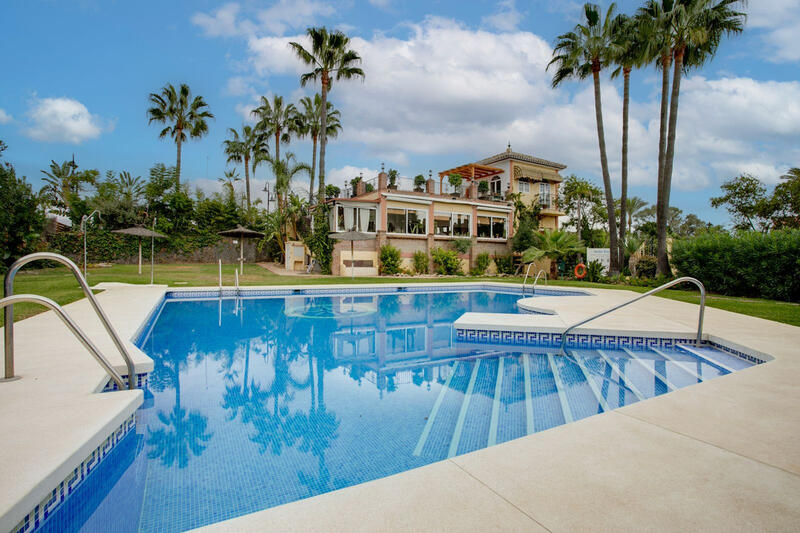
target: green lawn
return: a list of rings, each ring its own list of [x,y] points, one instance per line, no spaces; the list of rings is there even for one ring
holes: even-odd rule
[[[38,270],[23,270],[17,274],[14,289],[16,294],[35,293],[50,297],[62,305],[83,297],[76,281],[64,267]],[[791,303],[768,300],[707,295],[707,306],[800,326],[800,305]],[[155,283],[176,287],[185,286],[218,286],[218,266],[214,264],[162,264],[155,267]],[[353,280],[349,277],[320,277],[316,278],[280,276],[256,265],[245,265],[244,274],[240,280],[240,285],[283,285],[349,283]],[[110,281],[145,284],[149,283],[149,266],[144,267],[142,276],[138,275],[136,265],[117,265],[110,267],[89,268],[88,277],[90,284]],[[445,278],[355,278],[356,283],[395,283],[399,281],[414,282],[456,282],[486,280],[519,283],[522,278],[492,278],[454,277]],[[581,287],[622,289],[642,293],[649,288],[570,281],[552,281],[550,285]],[[670,290],[661,292],[659,296],[695,304],[699,303],[699,294],[695,291]],[[30,304],[15,305],[15,319],[22,319],[42,311],[42,307]],[[227,286],[234,286],[234,265],[224,265],[223,270],[223,283]]]

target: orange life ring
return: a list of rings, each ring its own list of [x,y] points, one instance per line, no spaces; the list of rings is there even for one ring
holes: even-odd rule
[[[582,279],[586,276],[587,270],[586,264],[580,263],[576,265],[574,269],[574,273],[577,279]]]

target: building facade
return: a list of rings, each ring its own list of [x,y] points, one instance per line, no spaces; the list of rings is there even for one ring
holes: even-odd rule
[[[402,268],[411,270],[414,252],[424,251],[429,257],[429,271],[433,272],[431,253],[437,247],[452,249],[452,240],[469,239],[472,244],[468,253],[460,255],[463,271],[470,271],[478,254],[509,255],[514,228],[514,199],[518,198],[527,205],[538,203],[541,208],[539,218],[541,228],[558,229],[558,217],[564,215],[557,207],[558,188],[562,179],[559,174],[566,166],[524,154],[513,152],[509,146],[506,151],[474,163],[470,163],[440,172],[438,185],[432,178],[410,190],[402,190],[395,184],[389,184],[387,173],[381,172],[374,185],[360,181],[347,198],[331,198],[330,226],[332,233],[354,231],[376,236],[372,239],[354,241],[351,257],[351,242],[337,241],[333,250],[332,273],[336,275],[348,275],[352,272],[357,276],[370,276],[379,274],[379,249],[387,243],[401,250]],[[464,182],[458,191],[444,183],[448,176],[458,173]],[[488,192],[479,192],[482,182],[488,182]],[[369,184],[373,190],[367,191]]]

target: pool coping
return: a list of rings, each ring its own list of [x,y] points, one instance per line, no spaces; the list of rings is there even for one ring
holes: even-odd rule
[[[748,380],[749,376],[761,375],[775,373],[776,369],[782,373],[788,369],[796,377],[800,376],[800,368],[795,351],[790,350],[793,342],[795,346],[800,345],[800,328],[776,323],[714,309],[709,309],[706,329],[708,339],[732,344],[743,349],[773,356],[774,360],[767,364],[759,367],[760,373],[751,368],[736,375],[743,375],[736,381]],[[128,286],[121,284],[114,284],[98,296],[114,325],[125,339],[134,338],[147,321],[148,317],[159,307],[162,300],[170,292],[186,292],[199,293],[205,291],[219,291],[217,287],[175,289],[166,287]],[[316,501],[329,501],[333,499],[339,502],[349,502],[353,505],[357,504],[360,490],[353,490],[362,485],[359,485],[331,493],[242,516],[229,521],[206,526],[209,530],[231,528],[262,530],[267,523],[273,523],[272,517],[279,517],[289,509],[303,509],[305,523],[312,524],[316,520],[324,520],[326,506],[321,506],[316,513],[314,506]],[[42,498],[35,497],[32,490],[20,498],[21,487],[16,486],[8,487],[13,477],[6,475],[0,478],[0,504],[5,504],[5,510],[0,518],[0,528],[7,530],[19,523],[20,510],[28,503],[41,502]],[[373,285],[351,284],[336,284],[307,286],[316,289],[334,289],[343,290],[356,287],[368,289],[377,289],[401,286],[416,286],[432,288],[453,288],[457,286],[488,286],[507,289],[516,285],[499,282],[466,282],[464,283],[422,283],[414,284],[404,283]],[[41,485],[57,483],[58,472],[70,471],[69,465],[73,470],[87,454],[93,443],[103,440],[116,429],[105,427],[89,438],[76,450],[71,450],[68,460],[63,461],[59,468],[52,469],[51,473],[43,478]],[[676,402],[675,395],[681,400],[696,389],[703,389],[714,383],[713,388],[717,388],[716,383],[725,379],[690,387],[692,391],[681,390],[662,397],[652,399],[639,405],[629,406],[613,412],[621,416],[620,411],[632,409],[636,414],[633,418],[648,417],[648,411],[654,411],[659,406]],[[108,402],[102,411],[115,420],[124,420],[126,413],[134,412],[141,402],[141,391],[121,391],[106,396],[115,398],[122,395],[135,396],[124,407],[115,402]],[[630,292],[611,289],[581,289],[571,291],[583,299],[594,299],[594,304],[608,307],[607,300],[618,301],[622,298],[630,299]],[[74,384],[80,388],[78,402],[70,406],[74,410],[79,410],[78,406],[91,402],[92,397],[97,397],[98,388],[104,377],[99,367],[95,371],[94,375],[102,374],[96,378],[93,385],[87,385],[87,380],[81,380],[81,384]],[[475,477],[474,473],[466,472],[462,463],[473,455],[486,453],[491,457],[505,452],[506,443],[449,460],[459,465],[458,471]],[[44,313],[20,323],[20,330],[47,326],[49,322],[57,320],[52,313]],[[398,476],[413,478],[426,475],[414,473],[433,467],[439,463],[367,483],[373,488],[375,484],[391,486]],[[69,305],[67,310],[75,315],[77,320],[83,326],[82,320],[91,315],[91,310],[83,300]],[[660,303],[668,302],[666,307],[687,311],[697,308],[691,304],[661,299],[651,299]],[[558,297],[536,297],[541,304],[557,311],[560,306],[563,312],[563,302],[557,302]],[[71,353],[75,361],[71,361],[73,369],[87,366],[76,362],[80,359],[89,359],[79,350],[62,349],[64,353]],[[538,442],[552,439],[542,439],[540,433],[517,440],[529,443],[522,446],[539,446]],[[241,291],[246,292],[252,290],[286,290],[286,286],[262,286],[260,287],[243,287]],[[782,426],[784,432],[788,430],[796,435],[800,428],[800,423],[793,421],[789,424]],[[103,353],[114,354],[110,341],[97,341]],[[37,429],[41,433],[40,438],[51,437],[52,430],[41,424]],[[756,323],[755,332],[744,331],[742,327],[737,326],[742,323]],[[521,511],[517,508],[504,510],[511,521],[511,515]],[[141,300],[141,295],[146,295],[145,302],[138,301],[137,305],[131,305],[133,293],[138,296],[132,301]],[[9,496],[13,497],[16,492],[17,505],[8,506]],[[436,499],[416,503],[435,507]],[[566,426],[558,433],[568,435],[573,431],[568,429],[571,425]],[[777,336],[772,339],[764,339],[762,334],[771,332]],[[737,327],[725,327],[725,321],[732,321],[736,323]],[[792,474],[796,476],[800,473],[800,467],[790,469]],[[491,485],[481,481],[481,492]],[[603,422],[594,422],[595,419],[602,419],[606,414],[591,418],[593,424]],[[33,380],[22,379],[15,383],[33,383]],[[32,339],[32,343],[27,346],[27,350],[36,345],[36,339]],[[795,463],[793,455],[790,464],[800,465],[800,457]],[[54,412],[48,413],[48,417],[57,416],[58,408]],[[737,343],[731,343],[728,337],[737,337]],[[676,318],[668,312],[672,320],[680,323],[680,318]],[[653,331],[665,333],[665,330],[657,328]],[[52,375],[46,375],[46,379],[57,379]],[[420,496],[430,491],[421,489]],[[94,338],[102,338],[102,335],[95,333]],[[42,349],[53,349],[45,344]],[[652,303],[648,302],[647,309],[652,308]],[[497,489],[491,489],[491,492],[497,495]],[[39,490],[39,496],[48,492]],[[430,490],[437,490],[434,483]],[[86,327],[87,333],[91,333],[90,328]],[[20,355],[26,349],[20,348]],[[115,366],[122,363],[115,360]],[[684,326],[691,324],[691,319]],[[31,324],[23,329],[24,324]],[[640,319],[645,316],[640,313]],[[40,387],[36,392],[42,392]],[[596,295],[602,298],[595,299]],[[609,331],[618,331],[613,328]],[[65,442],[66,447],[71,446]],[[574,423],[579,424],[585,421]]]

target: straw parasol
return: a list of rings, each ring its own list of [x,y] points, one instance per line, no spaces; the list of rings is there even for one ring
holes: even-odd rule
[[[348,232],[334,233],[330,233],[329,237],[335,240],[344,241],[349,241],[351,244],[351,279],[354,278],[355,259],[354,258],[354,241],[370,240],[376,237],[373,235],[355,231],[346,231]]]
[[[219,232],[218,235],[230,237],[238,237],[240,244],[240,255],[239,259],[240,267],[240,275],[243,275],[243,243],[245,238],[260,238],[264,237],[264,233],[263,233],[249,229],[238,224],[235,228]]]
[[[165,238],[167,236],[139,225],[127,228],[115,230],[111,232],[138,237],[138,274],[142,275],[142,237],[150,237],[152,240],[156,238]],[[151,284],[153,281],[153,246],[151,246]]]

